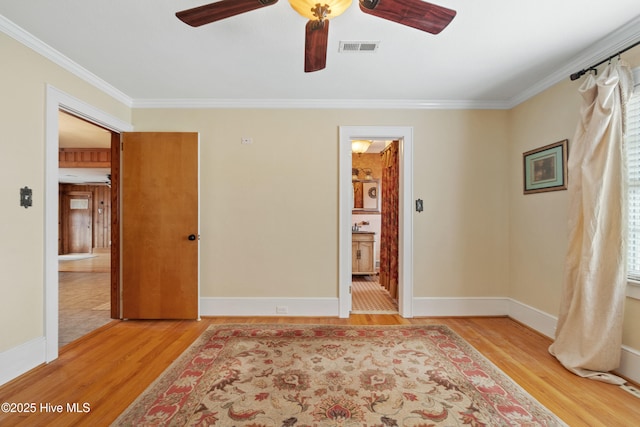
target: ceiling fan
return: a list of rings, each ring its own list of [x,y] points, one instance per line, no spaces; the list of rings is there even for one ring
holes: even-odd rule
[[[360,9],[365,13],[387,20],[408,26],[433,34],[438,34],[451,22],[456,15],[456,11],[420,0],[358,0]],[[329,19],[337,16],[344,12],[351,4],[351,0],[288,0],[293,9],[303,16],[309,19],[305,29],[306,34],[305,43],[305,72],[314,72],[325,68],[327,50]],[[175,13],[177,17],[187,24],[196,27],[275,4],[279,0],[221,0],[213,3]],[[324,5],[316,2],[324,1]]]

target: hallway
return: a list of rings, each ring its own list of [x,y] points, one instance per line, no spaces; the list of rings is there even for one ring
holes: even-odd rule
[[[110,312],[110,253],[106,250],[95,249],[93,254],[89,257],[80,257],[80,259],[66,259],[64,255],[59,261],[59,343],[60,348],[104,325],[111,321]]]

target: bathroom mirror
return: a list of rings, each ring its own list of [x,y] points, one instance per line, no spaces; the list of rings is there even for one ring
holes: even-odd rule
[[[353,213],[380,213],[380,194],[379,190],[380,190],[379,180],[353,180],[353,193],[354,197],[353,204]]]

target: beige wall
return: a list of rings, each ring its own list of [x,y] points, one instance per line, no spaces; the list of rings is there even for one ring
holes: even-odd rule
[[[510,297],[555,316],[558,312],[562,278],[563,264],[567,241],[567,191],[559,191],[527,195],[523,195],[523,163],[522,154],[526,151],[568,138],[570,156],[573,134],[578,119],[579,99],[577,92],[578,83],[571,83],[568,79],[552,88],[514,108],[510,113],[509,178],[510,185],[509,228],[509,244],[510,250],[509,269]]]
[[[566,80],[510,111],[461,110],[339,110],[143,109],[134,111],[4,35],[0,33],[0,49],[5,59],[0,70],[0,127],[4,132],[0,150],[0,197],[2,209],[0,257],[3,278],[0,284],[0,323],[7,326],[0,337],[0,353],[43,335],[44,152],[44,126],[45,84],[49,84],[135,126],[136,130],[197,131],[201,136],[202,297],[337,297],[338,287],[338,126],[412,126],[414,130],[414,198],[424,199],[425,211],[414,214],[414,297],[511,297],[542,311],[557,314],[566,237],[566,192],[522,196],[521,152],[566,138],[571,140],[577,117],[577,84]],[[640,349],[640,337],[628,326],[640,318],[640,308],[636,300],[629,302],[625,320],[625,343]],[[27,210],[18,205],[19,187],[30,186],[34,192],[34,206]],[[240,145],[241,136],[254,138],[253,145]]]
[[[507,111],[474,111],[433,111],[419,112],[425,119],[416,121],[416,139],[429,141],[416,143],[414,155],[415,198],[424,199],[424,213],[414,213],[414,259],[415,297],[442,297],[503,296],[508,295],[508,232],[507,227],[508,186],[506,166],[508,159]]]
[[[202,297],[338,297],[338,129],[340,125],[414,126],[414,197],[425,199],[425,212],[414,215],[415,296],[482,296],[507,294],[507,187],[505,166],[507,159],[506,111],[432,111],[272,110],[172,110],[148,109],[133,111],[135,130],[198,131],[201,137]],[[244,136],[253,138],[253,145],[242,145],[239,140]]]
[[[624,326],[623,333],[623,344],[635,349],[640,349],[640,331],[638,331],[638,325],[640,325],[640,300],[629,298],[627,298],[625,304]]]
[[[2,141],[0,145],[0,194],[2,218],[0,222],[0,258],[2,277],[0,281],[0,324],[4,325],[0,337],[0,352],[43,335],[44,271],[44,221],[45,105],[46,84],[50,84],[71,95],[79,98],[123,120],[130,121],[128,108],[0,32],[0,51],[3,57],[0,73],[0,126],[2,130]],[[33,191],[33,207],[26,209],[19,206],[19,188],[29,186]]]
[[[572,82],[567,76],[565,80],[514,108],[509,112],[509,180],[511,184],[509,190],[509,291],[511,298],[557,317],[561,295],[564,259],[569,231],[567,227],[568,203],[567,191],[560,191],[528,195],[522,195],[522,153],[529,150],[564,139],[569,139],[569,157],[575,129],[578,121],[581,100],[578,90],[585,78]],[[627,298],[624,326],[624,344],[640,349],[640,331],[637,327],[640,316],[640,305],[637,300]],[[640,66],[640,48],[636,48],[624,55],[625,60],[633,66]]]

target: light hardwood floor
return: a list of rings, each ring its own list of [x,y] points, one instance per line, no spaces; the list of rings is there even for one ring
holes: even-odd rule
[[[108,323],[112,320],[110,316],[110,273],[59,272],[59,344],[60,348],[96,329]]]
[[[79,272],[110,273],[111,263],[110,248],[94,248],[93,251],[92,256],[87,258],[69,261],[70,260],[59,260],[58,265],[58,271],[67,272]]]
[[[69,425],[105,426],[109,424],[211,324],[230,323],[268,323],[378,325],[391,324],[445,324],[454,330],[538,400],[571,426],[637,426],[640,419],[640,400],[615,386],[580,378],[566,371],[547,351],[550,340],[507,318],[424,318],[404,319],[396,315],[353,315],[348,319],[303,317],[257,318],[232,317],[218,318],[204,318],[200,321],[117,321],[89,334],[65,347],[57,360],[35,369],[0,388],[0,402],[36,403],[39,413],[18,415],[0,412],[0,426]],[[89,413],[47,413],[40,411],[40,405],[47,403],[64,406],[68,403],[89,404]]]
[[[99,249],[95,248],[93,257],[76,260],[63,260],[58,262],[59,278],[59,349],[64,346],[111,321],[110,310],[110,254],[109,249]]]

